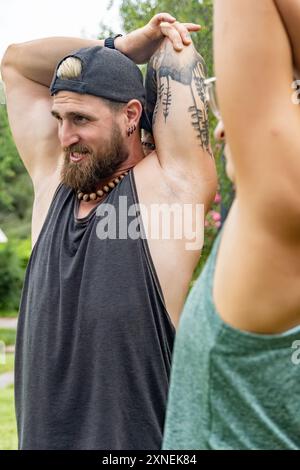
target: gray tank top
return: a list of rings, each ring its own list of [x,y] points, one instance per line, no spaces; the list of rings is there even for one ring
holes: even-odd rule
[[[299,406],[300,386],[300,352],[300,326],[280,334],[272,335],[254,334],[233,328],[223,321],[215,307],[212,294],[216,259],[221,236],[218,236],[204,270],[194,286],[184,308],[177,334],[175,344],[163,448],[168,449],[212,449],[216,450],[233,449],[237,450],[254,449],[300,449],[300,410]]]
[[[107,197],[83,219],[76,219],[78,203],[72,190],[63,185],[58,187],[37,242],[32,252],[26,273],[21,302],[16,346],[15,383],[16,411],[20,449],[159,449],[161,445],[173,342],[175,331],[166,309],[157,276],[151,258],[146,240],[141,237],[131,238],[99,239],[99,225],[114,216],[118,227],[119,216],[124,214],[124,200],[128,207],[138,203],[133,172],[130,172]],[[115,213],[98,214],[103,203],[113,206]],[[143,227],[136,223],[136,217],[128,216],[128,225],[136,224],[136,232]]]

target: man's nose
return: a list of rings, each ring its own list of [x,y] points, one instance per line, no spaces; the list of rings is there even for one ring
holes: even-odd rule
[[[220,120],[217,125],[214,131],[214,137],[217,142],[221,142],[225,141],[225,130],[223,122]]]
[[[60,127],[58,135],[62,148],[67,148],[79,142],[79,137],[72,125],[71,125],[67,122],[63,122]]]

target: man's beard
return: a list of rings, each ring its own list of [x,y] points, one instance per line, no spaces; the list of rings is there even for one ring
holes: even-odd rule
[[[119,126],[114,122],[112,129],[110,139],[96,155],[87,145],[76,144],[64,149],[65,151],[65,158],[61,173],[61,181],[66,185],[77,191],[78,189],[84,193],[91,193],[96,191],[100,181],[113,175],[118,170],[120,166],[128,157],[128,152],[125,147],[123,138]],[[70,155],[72,152],[85,153],[87,154],[82,161],[75,163],[70,160]]]

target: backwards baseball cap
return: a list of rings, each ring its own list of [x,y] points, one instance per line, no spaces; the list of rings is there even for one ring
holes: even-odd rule
[[[135,98],[141,102],[143,109],[141,119],[141,127],[147,131],[152,132],[152,126],[145,110],[145,105],[146,95],[142,73],[135,63],[126,56],[114,49],[97,46],[95,47],[83,48],[66,56],[58,63],[50,88],[51,96],[60,91],[69,91],[84,94],[88,94],[104,98],[116,102],[126,103]],[[61,78],[57,76],[57,72],[63,61],[69,57],[73,57],[79,59],[82,65],[81,73],[75,78]]]

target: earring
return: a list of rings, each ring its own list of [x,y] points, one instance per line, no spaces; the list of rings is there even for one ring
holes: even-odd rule
[[[135,125],[131,127],[127,130],[127,135],[128,137],[133,134],[136,129],[136,125]]]

